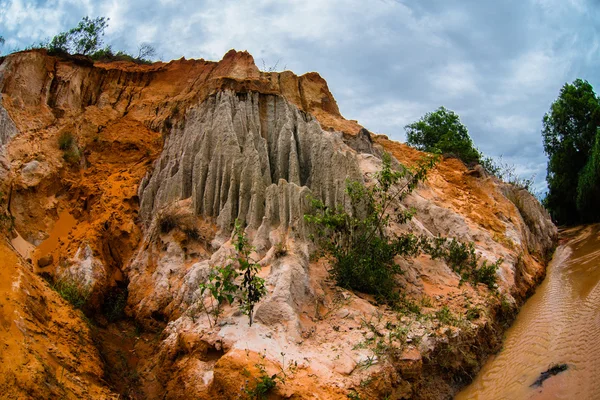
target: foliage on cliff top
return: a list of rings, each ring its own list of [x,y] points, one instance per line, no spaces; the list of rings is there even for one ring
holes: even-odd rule
[[[481,155],[479,151],[475,148],[469,135],[466,126],[462,124],[458,115],[442,106],[435,111],[427,113],[420,120],[405,126],[407,134],[407,144],[408,144],[420,150],[430,152],[439,152],[457,157],[467,164],[480,161]]]

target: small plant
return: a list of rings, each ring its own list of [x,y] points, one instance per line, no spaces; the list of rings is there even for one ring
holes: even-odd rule
[[[209,318],[209,323],[211,327],[216,324],[221,311],[221,305],[226,302],[233,304],[234,300],[238,299],[240,311],[249,317],[249,325],[252,326],[255,306],[266,293],[265,281],[257,275],[262,267],[251,259],[250,254],[253,250],[249,243],[241,225],[236,219],[235,228],[233,233],[234,241],[234,247],[238,256],[230,258],[233,262],[223,267],[217,267],[210,273],[206,282],[200,284],[200,294],[202,298],[207,290],[210,294],[211,308],[206,308],[203,301],[199,303]],[[239,276],[243,276],[240,284],[234,283]],[[210,315],[214,316],[211,322]]]
[[[249,317],[249,325],[252,326],[254,309],[255,305],[266,293],[265,281],[257,275],[262,267],[250,258],[250,254],[253,249],[249,244],[243,229],[240,224],[236,221],[234,233],[235,241],[234,246],[238,254],[237,260],[243,276],[242,282],[240,286],[240,308],[243,313]]]
[[[504,182],[512,185],[518,188],[528,190],[531,194],[533,191],[533,185],[535,182],[535,173],[528,178],[523,178],[516,173],[516,167],[512,164],[504,162],[501,155],[497,160],[495,160],[489,157],[483,157],[480,161],[483,168],[490,174],[495,176]]]
[[[188,214],[182,214],[172,209],[164,209],[158,215],[157,220],[158,232],[164,235],[169,233],[175,229],[180,230],[188,240],[196,241],[200,240],[202,236],[200,231],[196,225],[197,222],[195,216]]]
[[[269,393],[276,387],[278,383],[284,384],[289,372],[290,373],[294,373],[297,368],[297,362],[293,362],[286,366],[285,359],[285,353],[281,352],[282,360],[282,365],[278,373],[269,375],[266,370],[265,362],[266,356],[266,352],[261,354],[260,355],[260,361],[254,365],[259,371],[259,376],[253,378],[253,382],[252,385],[248,379],[242,388],[242,392],[245,394],[247,399],[258,400],[266,399]],[[243,370],[245,375],[250,378],[251,376],[248,370]]]
[[[501,258],[494,263],[487,264],[487,260],[484,260],[482,264],[479,268],[474,271],[474,280],[479,283],[482,283],[488,286],[488,288],[493,289],[496,287],[497,276],[496,274],[497,270],[504,260]]]
[[[76,309],[83,309],[87,303],[91,293],[90,289],[85,284],[78,282],[72,278],[63,277],[55,281],[51,284],[52,289],[56,291],[62,298],[73,305]]]
[[[74,136],[71,132],[65,131],[60,134],[60,135],[58,139],[58,143],[59,149],[64,151],[69,150],[72,148],[75,143],[75,140]]]
[[[484,283],[491,289],[495,289],[497,280],[496,271],[503,261],[502,257],[494,263],[489,264],[485,259],[478,269],[479,256],[477,256],[473,242],[461,242],[456,239],[450,239],[439,237],[431,240],[421,238],[424,243],[423,247],[426,253],[430,255],[433,259],[439,258],[444,259],[451,268],[455,272],[461,277],[461,281],[470,281],[474,283]]]
[[[477,319],[480,318],[481,314],[481,309],[478,307],[475,306],[471,307],[472,306],[468,307],[465,318],[469,321],[472,321]]]
[[[200,294],[202,298],[207,290],[211,295],[210,299],[211,305],[210,309],[206,308],[203,300],[200,301],[200,304],[207,316],[211,327],[217,324],[221,311],[221,305],[226,302],[233,305],[234,297],[238,290],[238,286],[233,282],[239,275],[231,263],[223,267],[216,267],[215,270],[211,271],[206,282],[200,284]],[[213,319],[211,322],[211,314]]]
[[[445,325],[454,325],[458,322],[450,310],[446,305],[439,310],[435,313],[436,318],[440,321],[439,322]]]
[[[81,155],[74,136],[71,132],[65,131],[59,136],[58,141],[58,145],[59,149],[63,151],[63,158],[66,163],[73,165],[78,164],[81,158]]]
[[[109,322],[113,322],[121,319],[125,317],[125,308],[127,301],[128,292],[126,287],[120,287],[116,286],[109,290],[104,299],[102,306],[102,311],[105,316]]]
[[[74,165],[78,164],[80,161],[81,157],[78,149],[77,148],[73,148],[68,150],[63,153],[63,160],[69,164]]]
[[[361,400],[360,394],[356,391],[355,390],[351,390],[347,395],[347,398],[351,400]]]
[[[166,234],[168,233],[177,227],[177,221],[175,217],[172,213],[164,212],[159,215],[158,222],[159,228],[161,233]]]
[[[287,255],[288,251],[287,245],[282,241],[280,242],[279,242],[274,246],[275,248],[274,254],[275,258],[279,258],[283,257]]]
[[[421,314],[421,307],[415,302],[404,294],[400,295],[398,301],[394,305],[394,310],[401,313],[406,315],[411,314],[417,315],[417,316]]]

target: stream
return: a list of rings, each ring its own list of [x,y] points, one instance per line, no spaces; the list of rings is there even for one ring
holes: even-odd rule
[[[489,359],[473,382],[456,396],[455,400],[478,399],[484,400],[520,399],[600,399],[600,224],[571,228],[561,232],[561,242],[548,268],[546,278],[533,295],[523,306],[513,325],[507,332],[502,350]],[[542,373],[556,366],[566,364],[566,370],[549,377],[538,386],[533,385]]]

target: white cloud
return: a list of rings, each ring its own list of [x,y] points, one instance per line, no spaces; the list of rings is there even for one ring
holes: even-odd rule
[[[598,8],[588,0],[528,0],[490,4],[474,0],[450,0],[442,2],[398,0],[292,0],[284,2],[273,0],[206,0],[200,1],[148,0],[60,0],[36,2],[25,0],[0,0],[0,33],[6,40],[3,50],[26,46],[74,26],[85,15],[111,17],[105,40],[118,50],[135,52],[140,42],[151,42],[164,58],[204,58],[218,60],[231,48],[250,51],[259,64],[274,65],[277,60],[298,74],[316,70],[327,80],[343,114],[350,119],[357,119],[369,129],[399,139],[404,139],[404,126],[442,105],[457,112],[482,150],[513,157],[516,164],[539,170],[538,177],[544,176],[545,157],[540,144],[541,119],[563,84],[580,77],[600,86],[598,69],[600,38],[597,29]]]
[[[439,96],[443,99],[449,97],[457,97],[476,96],[479,92],[477,81],[477,73],[474,66],[470,63],[458,62],[445,65],[441,68],[434,70],[431,76],[432,83]]]

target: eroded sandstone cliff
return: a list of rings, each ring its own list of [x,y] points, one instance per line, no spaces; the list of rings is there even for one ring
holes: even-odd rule
[[[6,341],[16,371],[25,371],[32,357],[40,364],[39,373],[6,375],[1,385],[12,398],[36,393],[43,397],[106,398],[120,394],[134,398],[240,398],[261,373],[284,377],[270,392],[271,398],[346,398],[351,392],[364,398],[444,398],[469,378],[489,352],[497,350],[501,334],[514,311],[544,274],[544,265],[556,239],[556,229],[534,197],[453,159],[443,160],[416,191],[396,208],[414,207],[416,215],[407,225],[392,225],[392,231],[451,237],[474,242],[478,255],[492,263],[502,258],[496,293],[483,286],[464,283],[442,260],[397,258],[404,272],[398,282],[411,311],[399,312],[377,304],[372,298],[340,289],[329,280],[327,261],[310,256],[315,252],[303,217],[312,195],[331,207],[345,203],[344,188],[347,179],[371,184],[385,150],[409,167],[423,154],[379,135],[375,137],[355,122],[344,120],[324,80],[318,74],[266,73],[259,71],[249,53],[230,51],[219,63],[184,59],[165,64],[95,63],[80,57],[56,58],[38,50],[9,55],[0,62],[0,188],[9,241],[3,246],[6,280],[12,284],[1,304],[3,340],[20,330],[24,339]],[[253,327],[235,307],[225,307],[217,325],[201,309],[205,301],[198,287],[216,266],[226,264],[233,253],[230,237],[235,219],[244,223],[267,284],[267,296],[258,304]],[[53,282],[67,279],[84,284],[91,294],[84,312],[94,321],[95,342],[78,313],[56,295],[40,275]],[[126,318],[116,323],[106,316],[116,293],[127,298]],[[42,347],[47,340],[64,349],[59,357]],[[114,381],[127,370],[125,386]],[[26,288],[17,276],[27,276]],[[79,346],[67,344],[79,337]],[[23,318],[30,326],[23,332]]]

